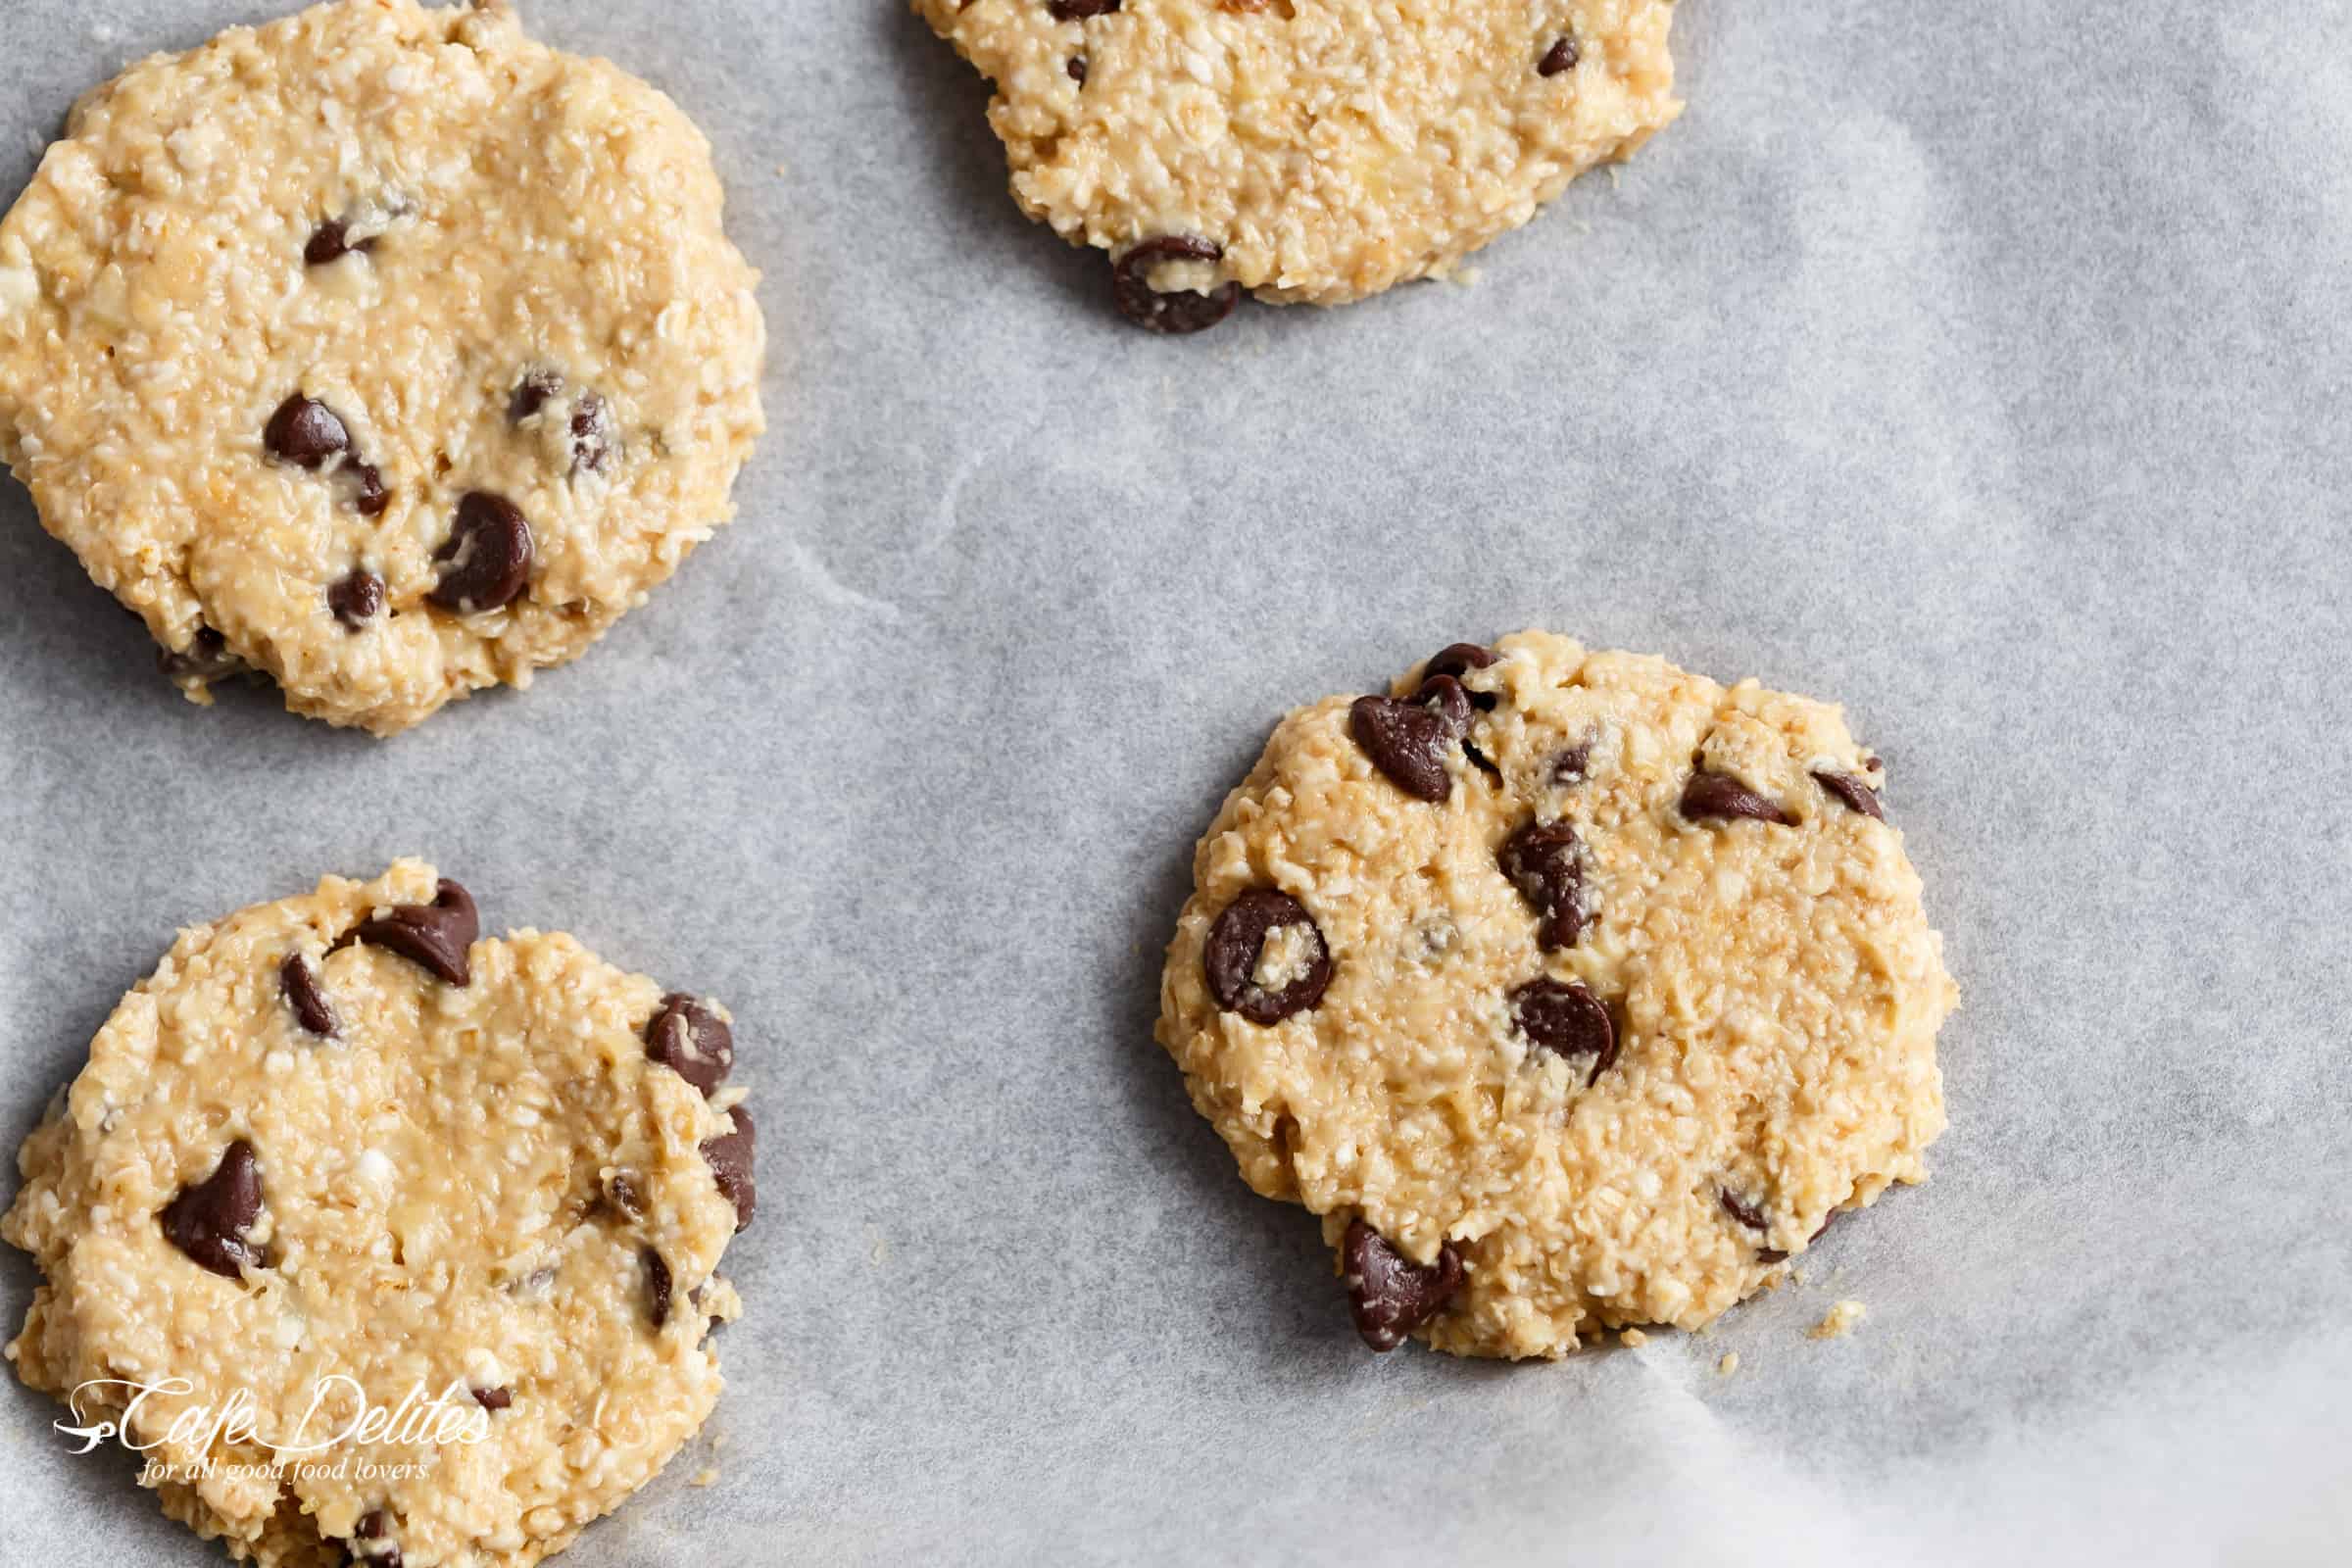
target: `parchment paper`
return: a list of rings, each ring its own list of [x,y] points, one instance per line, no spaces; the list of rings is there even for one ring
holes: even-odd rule
[[[1482,258],[1474,285],[1420,285],[1337,314],[1247,308],[1209,338],[1158,342],[1114,318],[1102,260],[1067,250],[1011,207],[978,80],[896,0],[535,0],[538,31],[616,58],[675,94],[711,134],[772,322],[771,434],[739,490],[744,515],[581,663],[382,745],[292,718],[260,692],[200,712],[153,676],[148,642],[0,486],[0,1137],[13,1146],[175,926],[420,853],[470,885],[489,924],[568,928],[609,958],[732,1004],[764,1132],[761,1219],[728,1256],[752,1314],[722,1340],[730,1388],[707,1438],[567,1560],[589,1565],[1501,1562],[2341,1563],[2352,1527],[2343,1304],[2352,1286],[2352,867],[2343,655],[2352,624],[2352,8],[2106,1],[1803,6],[1690,0],[1676,28],[1689,113],[1616,178],[1594,177]],[[1931,1183],[1838,1228],[1790,1289],[1691,1336],[1515,1369],[1360,1348],[1308,1215],[1250,1196],[1151,1037],[1159,966],[1199,833],[1288,706],[1375,685],[1442,644],[1536,624],[1840,701],[1891,769],[1889,794],[1966,995],[1942,1049],[1952,1122]],[[128,1460],[69,1457],[50,1403],[0,1378],[0,1562],[49,1567],[218,1561],[130,1487]],[[0,185],[15,191],[74,96],[130,58],[282,9],[257,0],[14,0],[0,28]],[[1870,1308],[1853,1338],[1816,1344],[1803,1331],[1843,1296]],[[0,1313],[13,1333],[34,1281],[13,1250],[0,1265]]]

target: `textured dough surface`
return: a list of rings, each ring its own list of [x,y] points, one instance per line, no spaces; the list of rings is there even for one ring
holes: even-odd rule
[[[338,1563],[361,1519],[380,1509],[407,1566],[536,1563],[652,1478],[703,1422],[722,1387],[708,1321],[739,1312],[734,1290],[713,1275],[738,1219],[699,1148],[725,1128],[737,1092],[706,1098],[648,1053],[641,1037],[662,988],[602,962],[567,936],[526,930],[472,944],[470,983],[460,989],[379,946],[332,944],[372,910],[433,899],[433,868],[402,860],[371,884],[326,878],[313,894],[252,907],[180,935],[155,973],[128,994],[94,1039],[86,1065],[19,1153],[24,1183],[0,1236],[32,1253],[44,1277],[9,1356],[27,1385],[65,1398],[90,1379],[187,1380],[184,1396],[148,1398],[133,1424],[152,1460],[180,1467],[161,1488],[166,1512],[264,1564]],[[228,1279],[199,1266],[168,1240],[157,1215],[186,1184],[205,1180],[233,1139],[249,1140],[259,1160],[265,1264]],[[356,1409],[342,1377],[384,1411],[409,1395],[506,1387],[509,1406],[480,1412],[479,1442],[350,1442],[297,1456],[311,1400],[328,1391],[307,1437],[330,1433]],[[340,1039],[307,1033],[280,990],[279,966],[294,952],[310,958],[340,1023]],[[241,1389],[255,1400],[254,1441],[164,1437],[181,1411],[222,1403]],[[651,1319],[645,1249],[668,1267],[674,1305],[659,1330]],[[639,1201],[635,1218],[600,1197],[618,1173]],[[117,1406],[102,1388],[74,1399],[85,1419]],[[397,1481],[363,1478],[360,1465],[422,1467]],[[289,1467],[281,1479],[229,1470],[275,1459]],[[209,1458],[223,1468],[192,1482],[186,1467]],[[343,1479],[298,1472],[349,1460]]]
[[[1203,288],[1229,278],[1269,301],[1340,304],[1449,269],[1464,256],[1522,223],[1589,168],[1627,157],[1679,113],[1668,47],[1672,0],[1128,0],[1102,15],[1061,21],[1048,0],[914,0],[916,9],[996,85],[989,119],[1007,149],[1013,193],[1025,212],[1072,241],[1118,252],[1155,236],[1194,236],[1223,246],[1221,264],[1162,267],[1159,286]],[[1563,36],[1576,40],[1576,64],[1548,75],[1538,69]]]
[[[1318,1213],[1335,1249],[1356,1216],[1421,1265],[1450,1243],[1467,1266],[1467,1286],[1417,1336],[1449,1352],[1516,1357],[1559,1355],[1605,1329],[1656,1322],[1695,1329],[1765,1285],[1837,1210],[1869,1204],[1889,1183],[1925,1180],[1923,1151],[1945,1126],[1934,1037],[1957,1000],[1897,830],[1836,800],[1811,774],[1872,772],[1837,709],[1743,682],[1729,689],[1652,658],[1588,651],[1557,635],[1507,636],[1461,684],[1497,702],[1474,717],[1468,741],[1500,771],[1493,779],[1453,748],[1449,801],[1425,805],[1379,772],[1349,734],[1349,700],[1338,697],[1290,714],[1196,851],[1196,887],[1167,956],[1158,1034],[1253,1189]],[[1203,949],[1219,912],[1250,888],[1275,888],[1302,903],[1328,944],[1333,978],[1319,1004],[1265,1027],[1220,1009],[1203,973]],[[1544,952],[1532,905],[1498,868],[1497,847],[1529,820],[1571,822],[1583,843],[1589,919],[1575,947]],[[1588,1088],[1587,1063],[1532,1048],[1514,1023],[1507,993],[1542,975],[1586,985],[1615,1015],[1619,1054]],[[1685,818],[1679,807],[1696,756],[1796,814],[1796,824]],[[1590,742],[1582,780],[1555,781],[1555,760]],[[1765,1223],[1750,1230],[1726,1207],[1727,1192]]]
[[[764,336],[751,270],[721,231],[722,195],[706,141],[669,99],[606,63],[562,55],[527,38],[510,7],[425,8],[410,0],[343,0],[141,64],[85,97],[0,229],[0,453],[31,491],[43,521],[171,652],[189,652],[209,627],[231,659],[270,676],[297,712],[391,735],[468,692],[575,658],[730,516],[729,490],[761,426],[758,385]],[[461,495],[502,495],[525,514],[537,550],[526,591],[506,608],[461,614],[426,604]],[[336,478],[269,460],[262,437],[273,411],[298,391],[330,407],[390,493],[380,515],[361,515]],[[352,631],[330,610],[326,591],[356,568],[381,576],[385,610]],[[567,425],[585,392],[601,398],[610,459],[575,471]],[[514,389],[529,371],[555,371],[564,388],[529,419],[511,418]],[[368,247],[323,265],[306,264],[306,244],[331,219]],[[211,671],[179,676],[200,702]]]

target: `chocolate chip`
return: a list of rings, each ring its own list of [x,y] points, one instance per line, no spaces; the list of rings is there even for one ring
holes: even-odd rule
[[[641,1218],[645,1211],[643,1200],[632,1178],[626,1172],[616,1172],[604,1183],[605,1197],[613,1208],[630,1220]]]
[[[1267,1027],[1320,1003],[1333,973],[1328,947],[1318,926],[1298,900],[1278,891],[1260,888],[1244,892],[1220,913],[1210,930],[1202,960],[1212,994],[1221,1009],[1238,1012],[1252,1023]],[[1312,953],[1303,967],[1277,990],[1268,991],[1255,977],[1266,939],[1277,930],[1303,927]]]
[[[298,393],[285,400],[272,415],[264,431],[265,447],[274,458],[313,471],[351,448],[351,437],[345,421],[325,405]]]
[[[1740,1224],[1752,1230],[1763,1232],[1769,1230],[1769,1223],[1759,1206],[1745,1201],[1734,1195],[1728,1188],[1721,1192],[1721,1205]]]
[[[346,1563],[367,1568],[402,1568],[402,1555],[398,1546],[389,1540],[391,1522],[385,1510],[376,1509],[362,1517],[355,1526],[353,1541],[346,1545]]]
[[[373,236],[354,243],[348,241],[349,224],[342,219],[331,219],[319,224],[306,244],[304,258],[307,265],[317,267],[330,264],[353,252],[371,252],[377,242]]]
[[[1547,77],[1559,74],[1572,69],[1577,65],[1582,51],[1573,35],[1563,35],[1553,43],[1542,58],[1538,66],[1539,74]]]
[[[751,1224],[756,1210],[756,1186],[755,1175],[756,1130],[749,1110],[739,1105],[732,1110],[730,1131],[700,1146],[701,1152],[712,1170],[718,1188],[734,1206],[738,1216],[736,1229],[739,1233]]]
[[[1056,21],[1067,22],[1088,19],[1118,11],[1123,0],[1049,0],[1048,7],[1050,13]]]
[[[1065,66],[1066,73],[1073,81],[1083,86],[1088,78],[1089,63],[1087,56],[1080,55],[1070,57]]]
[[[332,614],[350,630],[356,632],[383,611],[386,587],[380,575],[364,568],[356,568],[327,589],[327,603]]]
[[[564,378],[554,371],[542,368],[527,371],[513,392],[510,403],[509,416],[513,422],[519,423],[537,414],[549,400],[561,394],[564,385]]]
[[[1549,766],[1549,781],[1556,786],[1571,786],[1583,782],[1587,777],[1594,742],[1592,737],[1588,736],[1554,754]]]
[[[203,1181],[184,1188],[159,1214],[163,1230],[171,1243],[203,1268],[230,1279],[239,1279],[241,1266],[263,1266],[263,1252],[244,1236],[259,1216],[262,1197],[256,1154],[250,1143],[241,1138],[229,1145],[213,1173]]]
[[[1568,1058],[1591,1054],[1594,1061],[1586,1081],[1589,1088],[1617,1059],[1616,1032],[1607,1007],[1581,983],[1543,977],[1520,986],[1508,995],[1516,1026],[1534,1045]]]
[[[1738,1202],[1728,1191],[1723,1196],[1724,1206],[1742,1224],[1759,1231],[1769,1229],[1760,1211],[1750,1205]],[[1757,1260],[1769,1266],[1786,1260],[1789,1254],[1780,1249],[1758,1248]],[[1832,1208],[1808,1239],[1808,1246],[1820,1240],[1840,1211]]]
[[[1443,1244],[1435,1264],[1424,1266],[1413,1264],[1359,1217],[1350,1223],[1344,1242],[1343,1260],[1351,1315],[1359,1335],[1372,1349],[1384,1352],[1396,1348],[1417,1327],[1444,1308],[1465,1284],[1465,1271],[1459,1254],[1450,1243]]]
[[[291,953],[283,961],[280,969],[281,991],[304,1028],[314,1035],[331,1038],[340,1034],[337,1018],[322,990],[318,974],[308,958],[300,953]]]
[[[1465,642],[1449,646],[1428,661],[1424,667],[1424,681],[1439,675],[1449,676],[1458,681],[1473,669],[1489,667],[1495,662],[1495,656],[1484,647]],[[1497,698],[1494,693],[1468,692],[1469,702],[1483,710],[1492,710],[1497,706]]]
[[[157,667],[169,678],[206,683],[225,678],[246,668],[244,662],[229,651],[221,634],[209,626],[199,627],[186,650],[160,649]]]
[[[1451,779],[1446,757],[1466,738],[1472,710],[1467,694],[1451,676],[1440,675],[1427,678],[1410,701],[1371,695],[1357,700],[1350,710],[1350,734],[1377,768],[1410,796],[1432,803],[1442,803],[1451,795]]]
[[[1694,820],[1705,818],[1749,818],[1782,825],[1795,825],[1798,819],[1774,801],[1754,791],[1731,776],[1700,771],[1691,775],[1680,800],[1680,810],[1685,817]]]
[[[511,1390],[504,1386],[472,1389],[472,1396],[484,1410],[494,1411],[503,1410],[511,1407],[513,1400]]]
[[[379,516],[388,504],[389,494],[376,466],[361,463],[350,466],[346,471],[351,482],[353,507],[361,515]]]
[[[699,1000],[680,992],[666,995],[645,1029],[649,1057],[672,1069],[708,1097],[730,1072],[735,1057],[730,1027],[715,1011]]]
[[[1153,268],[1168,261],[1220,262],[1224,254],[1222,245],[1194,236],[1161,236],[1135,244],[1118,259],[1113,268],[1113,296],[1119,312],[1137,325],[1160,335],[1186,335],[1210,328],[1229,317],[1239,300],[1240,284],[1231,278],[1205,294],[1186,288],[1162,293],[1152,288],[1149,275]]]
[[[653,1326],[658,1332],[666,1323],[671,1306],[672,1277],[668,1266],[657,1249],[647,1247],[641,1250],[640,1259],[645,1276],[649,1312]]]
[[[497,610],[511,603],[526,589],[534,558],[534,541],[523,513],[503,497],[476,490],[462,498],[450,537],[432,557],[442,567],[437,585],[426,597],[434,605],[463,614]]]
[[[612,448],[612,418],[607,401],[595,391],[587,391],[575,402],[569,423],[574,469],[601,472],[609,466]]]
[[[438,882],[433,904],[395,906],[385,914],[365,919],[355,930],[354,939],[384,949],[420,965],[444,981],[465,988],[470,981],[468,952],[479,933],[477,909],[467,891],[446,877]]]
[[[1519,829],[1497,850],[1497,866],[1541,916],[1538,944],[1546,952],[1576,947],[1584,927],[1582,847],[1577,831],[1568,821],[1530,822]]]
[[[1814,771],[1811,776],[1829,793],[1852,810],[1881,821],[1885,820],[1883,807],[1873,787],[1859,776],[1827,771]]]

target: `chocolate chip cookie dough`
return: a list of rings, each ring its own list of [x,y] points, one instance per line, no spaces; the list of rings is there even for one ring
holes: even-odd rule
[[[1363,1339],[1383,1350],[1412,1336],[1455,1354],[1557,1357],[1605,1330],[1651,1323],[1697,1328],[1769,1282],[1839,1212],[1868,1205],[1891,1183],[1925,1180],[1924,1151],[1945,1126],[1934,1040],[1957,999],[1899,835],[1882,808],[1883,765],[1854,742],[1838,709],[1744,682],[1729,689],[1664,662],[1531,632],[1443,651],[1383,695],[1333,698],[1290,714],[1197,849],[1196,885],[1166,960],[1158,1034],[1253,1189],[1320,1214]]]
[[[1024,211],[1070,240],[1114,254],[1114,299],[1128,318],[1156,332],[1194,332],[1222,320],[1245,288],[1269,302],[1338,304],[1453,269],[1462,258],[1523,222],[1586,170],[1627,157],[1679,113],[1668,47],[1672,0],[1471,0],[1404,6],[1368,0],[914,0],[915,8],[996,85],[989,119],[1007,149],[1013,193]]]
[[[740,1090],[725,1086],[735,1048],[724,1011],[605,964],[567,936],[526,930],[483,940],[468,892],[418,861],[400,861],[370,884],[328,878],[315,891],[186,931],[97,1033],[86,1065],[20,1152],[23,1186],[0,1229],[46,1276],[7,1355],[26,1384],[70,1401],[85,1426],[111,1415],[143,1445],[167,1513],[263,1564],[534,1564],[652,1478],[709,1415],[723,1381],[708,1334],[741,1304],[717,1270],[729,1240],[754,1217],[754,1128]]]
[[[85,97],[0,229],[0,453],[31,491],[44,523],[163,645],[165,671],[200,703],[214,681],[250,669],[274,679],[295,711],[390,736],[481,686],[514,684],[580,654],[729,516],[731,483],[762,426],[758,385],[764,343],[753,273],[721,230],[723,198],[706,141],[669,99],[606,63],[569,57],[530,40],[505,0],[430,9],[409,0],[339,0],[133,69]]]

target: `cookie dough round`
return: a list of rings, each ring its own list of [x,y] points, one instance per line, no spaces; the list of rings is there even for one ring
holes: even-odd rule
[[[1271,302],[1344,303],[1453,268],[1463,257],[1525,221],[1589,168],[1627,157],[1679,113],[1668,47],[1672,0],[1472,0],[1415,5],[1343,0],[913,0],[917,10],[996,85],[989,119],[1007,148],[1013,192],[1025,212],[1069,239],[1125,256],[1140,245],[1175,239],[1200,248],[1145,255],[1149,272],[1122,278],[1121,308],[1161,331],[1212,324],[1243,287]]]
[[[1456,1354],[1554,1357],[1606,1329],[1655,1322],[1695,1329],[1766,1284],[1838,1211],[1869,1204],[1891,1183],[1925,1180],[1924,1151],[1945,1126],[1934,1037],[1957,999],[1898,831],[1882,819],[1879,762],[1856,746],[1838,709],[1744,682],[1730,689],[1663,662],[1528,631],[1486,649],[1456,646],[1377,698],[1328,700],[1289,715],[1198,848],[1192,896],[1167,957],[1158,1033],[1253,1189],[1321,1214],[1365,1338],[1383,1349],[1410,1333]]]
[[[731,515],[730,486],[762,426],[759,391],[764,333],[751,270],[721,230],[723,197],[705,139],[668,98],[605,62],[564,56],[530,40],[504,0],[446,10],[401,0],[341,0],[140,65],[85,97],[0,229],[0,453],[31,491],[45,527],[150,627],[172,676],[200,703],[213,680],[249,669],[268,674],[297,712],[389,736],[468,693],[575,658]]]
[[[168,1513],[260,1563],[534,1564],[648,1482],[709,1415],[723,1382],[707,1334],[741,1305],[716,1268],[753,1204],[751,1117],[723,1079],[734,1054],[722,1012],[605,964],[567,936],[530,931],[475,941],[471,900],[424,863],[402,860],[371,884],[326,878],[314,894],[256,906],[181,934],[155,973],[129,993],[92,1042],[89,1061],[19,1153],[24,1184],[0,1229],[46,1276],[9,1356],[27,1385],[70,1401],[87,1426],[111,1417],[141,1442]],[[220,1429],[188,1413],[241,1399],[245,1419]],[[354,1423],[405,1407],[418,1424],[369,1431]]]

